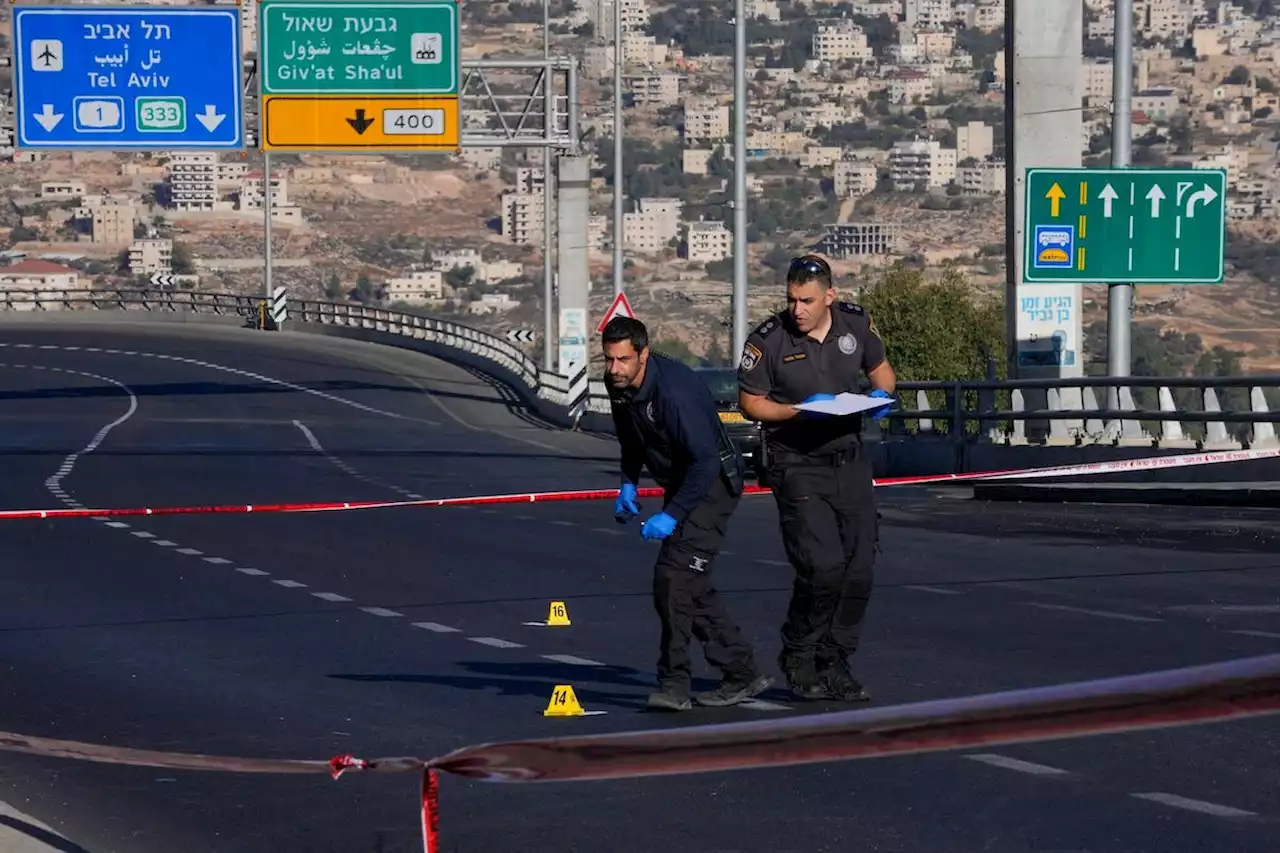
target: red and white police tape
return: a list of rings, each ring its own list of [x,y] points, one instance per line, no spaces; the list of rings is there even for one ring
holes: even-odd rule
[[[598,489],[539,492],[388,501],[341,501],[302,503],[171,506],[167,507],[21,509],[0,510],[0,519],[43,519],[172,515],[325,512],[393,508],[463,506],[613,499],[618,494],[617,489]],[[1006,469],[967,473],[906,476],[879,479],[874,482],[877,487],[984,481],[1071,477],[1158,470],[1260,460],[1280,457],[1280,448],[1192,453],[1024,469]],[[655,486],[637,490],[640,497],[662,496],[662,490]],[[765,494],[772,491],[766,487],[748,485],[745,494]]]
[[[1280,653],[1165,671],[882,708],[798,716],[784,719],[485,744],[467,747],[436,758],[397,757],[366,760],[343,754],[326,761],[243,758],[161,752],[0,733],[0,750],[105,763],[176,769],[268,774],[327,773],[335,779],[348,771],[421,773],[423,843],[426,853],[438,853],[438,772],[491,782],[591,781],[786,766],[1041,741],[1245,718],[1280,712]]]

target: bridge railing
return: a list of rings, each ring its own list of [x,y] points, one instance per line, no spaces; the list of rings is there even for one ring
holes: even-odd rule
[[[1014,445],[1131,445],[1226,448],[1276,445],[1275,425],[1280,419],[1280,376],[1241,377],[1143,377],[1040,380],[961,380],[899,383],[900,406],[884,423],[884,437]],[[526,352],[505,339],[453,320],[359,304],[290,298],[287,324],[372,332],[391,344],[398,338],[452,350],[502,369],[545,405],[572,421],[588,412],[607,415],[609,407],[603,383],[588,376],[585,369],[572,378],[542,369]],[[184,312],[200,315],[243,317],[248,324],[260,315],[261,299],[255,296],[175,290],[101,288],[66,290],[11,290],[0,292],[0,312],[123,311],[145,315]]]

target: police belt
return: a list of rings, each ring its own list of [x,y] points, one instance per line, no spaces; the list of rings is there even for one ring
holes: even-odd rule
[[[811,453],[803,453],[773,444],[768,444],[768,457],[770,464],[782,467],[839,467],[862,456],[863,450],[863,443],[859,440],[846,447],[834,450]]]

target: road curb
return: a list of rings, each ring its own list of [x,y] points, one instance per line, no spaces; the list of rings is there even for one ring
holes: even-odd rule
[[[1005,502],[1069,503],[1073,502],[1146,504],[1194,506],[1273,508],[1280,507],[1280,485],[1234,483],[1218,484],[1140,484],[1136,483],[1082,484],[974,483],[972,487],[974,499]]]

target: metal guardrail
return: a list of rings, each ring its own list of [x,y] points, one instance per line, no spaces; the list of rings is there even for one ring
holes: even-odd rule
[[[898,395],[902,405],[886,420],[885,438],[932,437],[958,442],[988,442],[1001,444],[1110,445],[1223,448],[1276,446],[1280,399],[1280,376],[1092,378],[1050,380],[972,380],[900,382]],[[501,337],[450,320],[351,303],[289,299],[290,321],[366,329],[457,349],[506,368],[547,404],[570,409],[571,378],[541,369],[526,352]],[[207,292],[136,289],[81,289],[73,290],[13,290],[0,292],[0,310],[13,312],[111,310],[146,312],[186,312],[238,316],[250,321],[258,315],[261,297]],[[587,410],[607,415],[610,408],[602,381],[590,381]],[[914,393],[915,408],[905,405]],[[1152,405],[1138,405],[1149,397]]]

